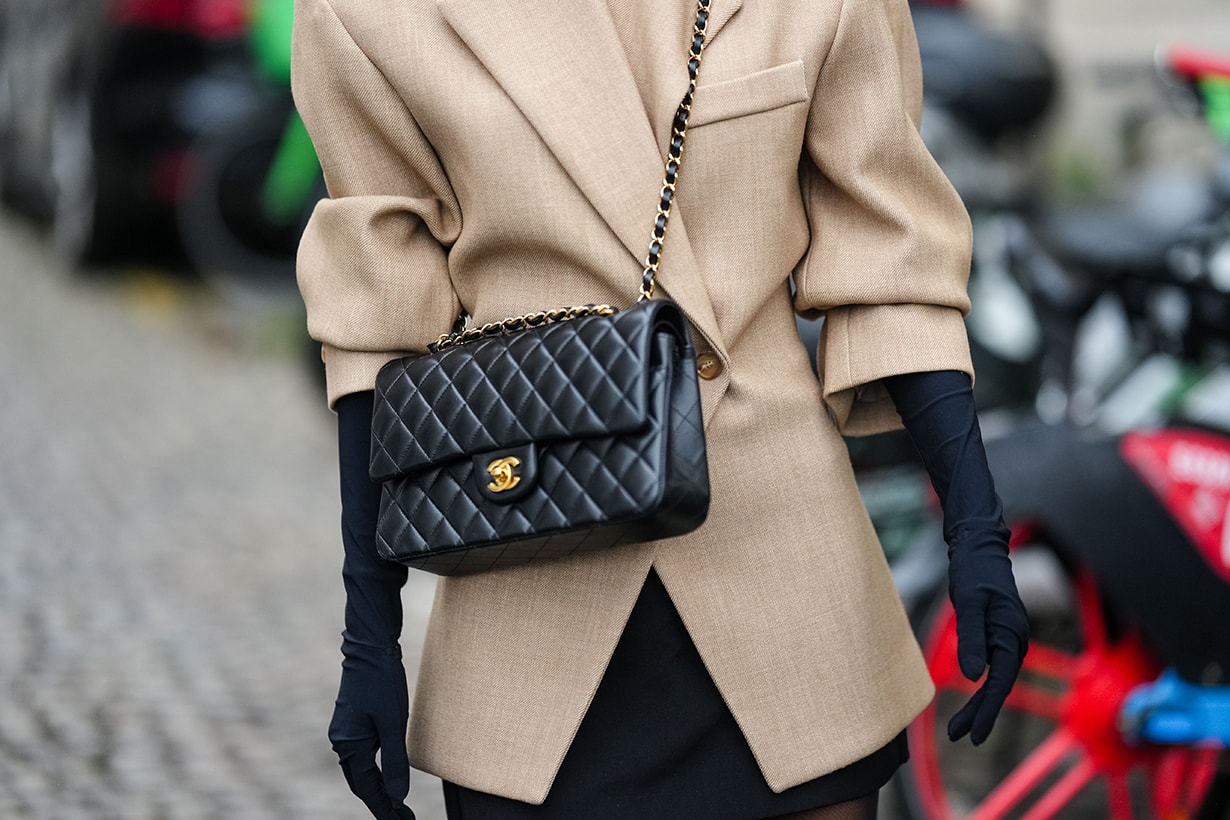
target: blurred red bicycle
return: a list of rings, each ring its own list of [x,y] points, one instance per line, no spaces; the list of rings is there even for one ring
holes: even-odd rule
[[[1068,398],[1069,421],[1061,424],[1027,423],[988,443],[988,453],[1014,534],[1014,564],[1031,619],[1032,643],[1020,678],[990,739],[979,749],[946,740],[946,721],[977,687],[958,671],[954,615],[941,589],[920,629],[926,659],[938,688],[936,702],[910,727],[911,760],[903,775],[907,808],[925,820],[1044,820],[1050,818],[1210,820],[1230,815],[1230,427],[1230,173],[1230,60],[1175,50],[1163,56],[1168,73],[1199,90],[1214,131],[1225,140],[1225,159],[1212,180],[1209,211],[1177,232],[1151,231],[1128,214],[1067,214],[1049,235],[1043,226],[1018,251],[1018,273],[1040,302],[1059,292],[1069,314],[1052,325],[1075,325],[1112,303],[1124,325],[1128,366],[1115,367],[1096,403],[1071,367],[1061,368]],[[1057,345],[1057,355],[1076,359],[1075,349]]]
[[[1004,497],[1029,500],[1014,511],[1014,561],[1031,618],[1032,642],[1022,674],[992,737],[979,749],[948,743],[943,726],[976,687],[962,676],[957,665],[955,621],[949,605],[937,607],[924,634],[924,652],[939,691],[934,705],[911,727],[911,802],[919,818],[1002,818],[1200,818],[1226,818],[1230,800],[1230,584],[1230,516],[1230,436],[1199,429],[1171,427],[1107,437],[1067,428],[1039,427],[1019,431],[988,448]]]

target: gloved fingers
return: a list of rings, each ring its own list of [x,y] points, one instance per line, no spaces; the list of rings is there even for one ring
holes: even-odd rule
[[[996,719],[1003,707],[1020,672],[1024,653],[1014,641],[1005,640],[993,647],[987,678],[982,688],[986,694],[971,731],[971,739],[976,745],[982,743],[989,735]]]
[[[338,756],[340,765],[348,785],[353,793],[365,804],[374,815],[387,814],[392,808],[392,803],[385,789],[382,776],[376,762],[377,743],[373,740],[367,741],[350,741],[334,742],[333,747]]]
[[[947,731],[950,741],[956,742],[969,733],[974,724],[975,718],[985,698],[984,688],[979,688],[971,698],[950,720],[947,727]]]
[[[371,741],[347,741],[334,745],[344,776],[353,794],[360,799],[376,820],[401,820],[404,816],[398,807],[402,802],[401,798],[394,800],[386,789],[383,776],[375,760],[376,744]],[[409,817],[414,818],[411,811]]]
[[[404,713],[401,720],[382,721],[379,726],[379,741],[381,753],[381,768],[384,788],[394,803],[401,803],[406,797],[409,791],[409,765],[405,739],[405,720]]]
[[[980,745],[987,740],[1014,684],[1021,667],[1021,654],[1014,644],[996,645],[993,650],[986,680],[976,693],[949,722],[948,729],[950,740],[955,741],[968,734],[973,745]]]
[[[981,745],[989,735],[1002,705],[1002,701],[997,702],[984,684],[950,720],[947,728],[950,741],[956,742],[968,734],[973,745]]]
[[[987,663],[987,625],[985,607],[977,604],[961,603],[954,603],[958,644],[957,648],[958,662],[963,675],[971,681],[977,681],[985,671]]]

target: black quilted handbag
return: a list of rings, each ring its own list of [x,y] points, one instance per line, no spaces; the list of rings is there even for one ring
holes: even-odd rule
[[[665,178],[638,302],[622,312],[605,305],[573,307],[513,318],[441,337],[424,355],[390,361],[377,375],[370,474],[383,485],[376,544],[382,557],[442,575],[467,573],[684,534],[701,526],[708,512],[709,482],[695,357],[686,321],[678,307],[668,300],[652,299],[703,49],[710,0],[699,0],[689,61],[689,87],[677,111],[667,155]]]

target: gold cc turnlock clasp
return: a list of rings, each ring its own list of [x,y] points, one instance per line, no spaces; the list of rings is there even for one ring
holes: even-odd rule
[[[493,480],[487,485],[487,489],[494,493],[505,492],[517,486],[522,478],[516,474],[515,469],[521,465],[521,460],[513,455],[493,460],[486,468]]]

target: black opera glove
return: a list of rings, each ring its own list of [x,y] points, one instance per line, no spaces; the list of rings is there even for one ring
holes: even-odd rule
[[[985,683],[948,723],[949,738],[955,741],[968,734],[975,745],[985,741],[1020,671],[1027,648],[1029,632],[1027,614],[1016,587],[1008,551],[1010,532],[1003,521],[1002,504],[995,490],[977,420],[971,382],[967,375],[956,370],[897,375],[883,380],[906,429],[920,455],[942,505],[945,540],[949,549],[949,592],[957,622],[959,665],[964,676],[976,682],[987,671]]]
[[[380,558],[374,546],[381,487],[368,477],[373,393],[368,391],[345,396],[336,403],[339,429],[339,461],[342,504],[343,578],[346,596],[342,650],[343,658],[340,686],[328,734],[350,788],[377,820],[416,820],[413,811],[403,804],[409,790],[409,767],[405,741],[408,707],[407,683],[399,644],[402,621],[401,590],[407,578],[407,568]],[[382,765],[375,762],[379,750]]]

